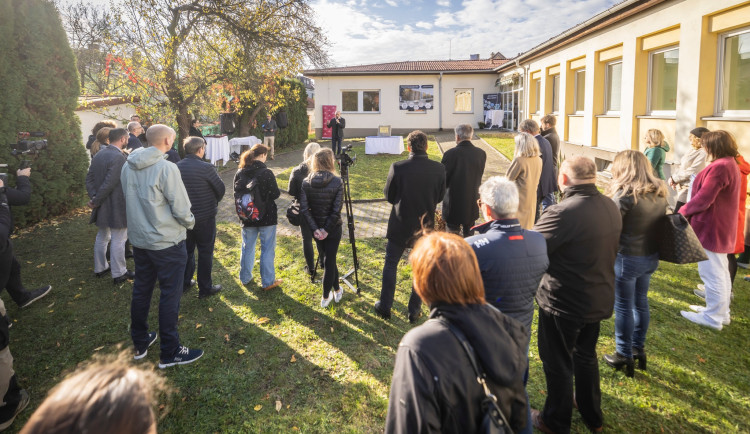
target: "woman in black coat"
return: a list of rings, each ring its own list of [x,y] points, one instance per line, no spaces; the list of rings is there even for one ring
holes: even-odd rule
[[[342,227],[341,210],[343,202],[343,184],[341,178],[334,175],[335,165],[333,152],[326,148],[316,152],[312,158],[311,168],[312,172],[303,182],[300,197],[300,208],[315,238],[319,254],[324,265],[323,290],[323,296],[321,300],[321,307],[326,308],[332,299],[337,303],[341,300],[344,291],[338,286],[339,275],[336,263],[336,256],[342,235]]]
[[[523,381],[527,365],[526,348],[528,332],[522,324],[486,303],[483,283],[476,257],[471,247],[459,236],[442,232],[435,232],[419,238],[410,256],[412,267],[414,290],[431,309],[430,320],[408,332],[399,345],[392,379],[385,433],[477,433],[484,415],[481,403],[486,396],[466,353],[457,338],[449,328],[448,324],[460,330],[474,349],[475,357],[485,375],[487,385],[513,431],[518,433],[526,424],[526,398]]]
[[[262,144],[257,144],[241,155],[239,169],[234,178],[234,195],[235,199],[252,192],[248,187],[254,179],[258,182],[258,191],[266,205],[266,211],[258,221],[243,221],[240,278],[241,282],[245,285],[252,281],[252,271],[255,260],[255,243],[260,237],[261,247],[260,266],[261,282],[263,290],[270,290],[280,285],[283,280],[275,278],[274,260],[275,256],[277,217],[277,208],[274,201],[281,195],[273,172],[265,166],[268,148]]]
[[[302,184],[304,180],[308,175],[312,157],[321,148],[318,143],[312,142],[307,145],[303,153],[303,162],[293,169],[290,177],[288,190],[289,194],[299,201],[301,196]],[[306,271],[310,276],[314,280],[315,269],[313,243],[312,245],[313,235],[309,225],[304,217],[301,220],[300,227],[303,243],[303,251],[306,263]]]

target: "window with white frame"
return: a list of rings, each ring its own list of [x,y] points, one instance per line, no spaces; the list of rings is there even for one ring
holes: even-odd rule
[[[719,59],[718,66],[719,70],[717,82],[718,86],[717,93],[717,114],[724,116],[737,116],[746,117],[750,116],[750,28],[745,28],[720,36]]]
[[[473,89],[454,89],[454,113],[469,113],[473,112]]]
[[[619,60],[606,64],[605,73],[605,112],[608,114],[619,114],[621,105],[621,89],[622,67],[622,61],[620,60]]]
[[[552,113],[559,113],[560,87],[560,75],[559,74],[552,76]]]
[[[541,102],[541,80],[539,79],[535,79],[533,85],[535,92],[534,112],[538,113],[542,113]]]
[[[577,114],[583,114],[584,109],[585,97],[585,83],[586,73],[585,69],[579,69],[574,72],[574,88],[575,92],[574,103],[574,112]]]
[[[355,113],[380,112],[379,101],[380,90],[342,90],[341,93],[342,101],[341,105],[343,113]]]
[[[676,47],[671,47],[666,49],[653,51],[649,54],[649,83],[648,104],[649,114],[656,115],[662,114],[671,115],[675,115],[677,92],[677,84],[679,60],[679,49]]]

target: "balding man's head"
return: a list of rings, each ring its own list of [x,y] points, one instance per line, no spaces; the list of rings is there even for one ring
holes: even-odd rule
[[[166,152],[171,148],[176,136],[175,132],[171,127],[161,124],[156,124],[149,128],[146,133],[146,138],[149,145],[159,148],[162,152]]]
[[[133,134],[137,134],[136,132],[141,129],[141,125],[138,121],[133,121],[128,123],[127,128],[128,132]]]
[[[573,156],[563,161],[560,170],[560,175],[558,180],[560,187],[584,184],[592,184],[596,182],[597,169],[594,161],[589,158],[582,156]]]

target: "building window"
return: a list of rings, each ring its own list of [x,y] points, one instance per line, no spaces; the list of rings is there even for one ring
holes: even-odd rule
[[[534,80],[534,84],[533,85],[535,92],[534,112],[536,113],[540,113],[542,112],[541,107],[541,80],[537,79],[538,80]]]
[[[582,114],[584,110],[585,96],[585,69],[575,71],[575,79],[574,83],[575,91],[574,106],[574,110],[576,114]]]
[[[651,52],[649,56],[649,98],[648,105],[650,114],[674,114],[676,109],[677,85],[677,80],[679,61],[679,49],[673,47],[668,49]]]
[[[342,98],[342,112],[354,113],[375,112],[379,112],[379,98],[380,90],[345,90],[341,92]]]
[[[750,116],[750,27],[741,30],[723,35],[720,40],[718,84],[719,88],[717,94],[718,99],[717,108],[718,114],[725,116]]]
[[[556,114],[559,112],[560,82],[560,75],[558,74],[552,77],[552,112]]]
[[[607,114],[617,114],[620,112],[621,102],[621,89],[622,67],[622,61],[607,63],[605,71],[605,110]]]
[[[473,100],[472,102],[473,89],[454,89],[454,112],[459,113],[473,113]]]

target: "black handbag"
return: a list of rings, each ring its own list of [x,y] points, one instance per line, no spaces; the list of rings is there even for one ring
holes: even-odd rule
[[[678,264],[684,264],[704,261],[708,259],[701,244],[689,223],[685,217],[679,213],[664,215],[659,222],[657,241],[659,258],[661,260]]]
[[[482,401],[483,418],[477,432],[483,434],[514,434],[504,414],[497,403],[497,397],[490,390],[485,381],[486,375],[480,367],[474,355],[474,349],[462,331],[456,327],[447,320],[443,318],[437,318],[436,320],[444,324],[453,334],[457,339],[465,351],[476,374],[477,381],[482,387],[486,396]]]
[[[300,226],[302,217],[300,207],[299,201],[295,198],[290,204],[288,208],[286,213],[289,223],[295,226]]]

